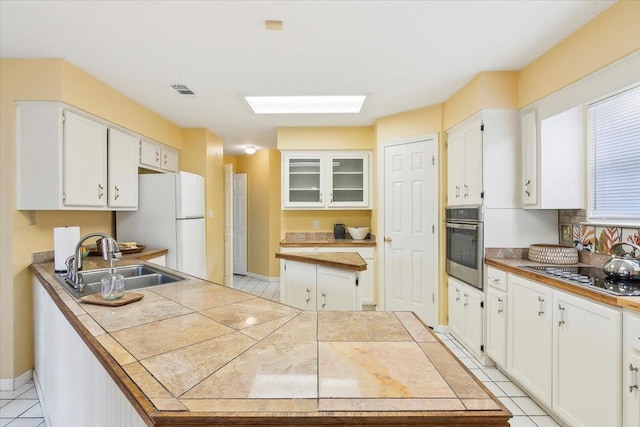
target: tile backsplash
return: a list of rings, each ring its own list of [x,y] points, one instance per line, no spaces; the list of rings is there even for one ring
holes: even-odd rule
[[[614,226],[605,226],[581,225],[580,222],[586,221],[586,211],[582,210],[559,210],[560,241],[563,243],[572,244],[581,250],[598,254],[610,254],[612,245],[619,242],[625,242],[640,245],[640,229]]]

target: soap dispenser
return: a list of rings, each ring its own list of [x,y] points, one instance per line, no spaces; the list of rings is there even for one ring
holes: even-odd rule
[[[101,278],[101,295],[103,299],[108,300],[115,300],[120,298],[124,295],[125,287],[124,276],[115,272],[115,267],[114,265],[115,259],[111,258],[109,271],[107,275]]]

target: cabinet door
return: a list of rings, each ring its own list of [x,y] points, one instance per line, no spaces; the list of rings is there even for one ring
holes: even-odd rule
[[[551,405],[552,373],[552,293],[551,289],[515,275],[509,275],[509,305],[512,309],[508,313],[509,323],[508,340],[510,346],[508,350],[508,372],[528,389],[530,393],[548,405]]]
[[[463,338],[464,320],[463,292],[460,285],[457,284],[455,279],[450,277],[448,280],[448,289],[449,327],[451,332],[459,338]]]
[[[640,317],[625,311],[623,315],[623,357],[622,376],[623,382],[622,386],[623,400],[623,427],[634,427],[640,425]]]
[[[64,158],[63,162],[64,196],[64,206],[82,206],[99,207],[106,206],[107,202],[107,128],[103,125],[90,120],[73,113],[66,111],[64,115]]]
[[[329,196],[328,206],[344,208],[347,207],[369,207],[369,156],[366,154],[355,154],[351,155],[327,156],[327,163]]]
[[[160,147],[156,144],[150,141],[140,140],[140,164],[145,166],[149,166],[157,168],[161,168],[161,151]]]
[[[522,196],[522,204],[526,206],[537,204],[537,160],[538,156],[537,151],[537,119],[535,110],[522,115],[522,150],[523,155],[522,162],[522,181],[523,185]]]
[[[317,309],[320,310],[353,311],[357,309],[356,304],[356,272],[348,270],[341,269],[322,266],[317,266]]]
[[[316,265],[286,260],[283,260],[283,276],[282,280],[283,294],[283,303],[304,310],[316,310]]]
[[[283,187],[283,207],[294,208],[312,207],[323,208],[326,202],[326,197],[324,193],[324,165],[323,156],[319,155],[285,155],[283,158],[283,165],[282,172],[284,180]]]
[[[483,187],[483,146],[482,121],[478,119],[472,121],[469,128],[465,131],[464,152],[464,181],[462,190],[463,198],[463,204],[468,205],[481,205],[483,201],[482,197]]]
[[[161,150],[161,162],[162,160],[161,168],[168,171],[173,172],[178,172],[178,151],[169,148],[163,147]]]
[[[463,204],[464,202],[463,196],[464,166],[464,150],[465,148],[464,133],[460,132],[452,132],[448,137],[448,141],[447,145],[448,149],[448,205],[454,206]]]
[[[483,335],[483,310],[482,306],[483,300],[483,293],[470,288],[465,285],[463,289],[464,325],[464,337],[470,349],[478,356],[482,355]]]
[[[487,302],[486,306],[487,314],[487,327],[486,350],[487,355],[497,364],[502,367],[506,367],[507,331],[507,295],[505,292],[489,287],[487,294]]]
[[[553,409],[572,426],[620,426],[621,383],[620,379],[621,365],[621,316],[618,310],[565,293],[554,291],[553,306],[553,336],[554,342],[553,365]]]
[[[137,160],[139,142],[137,138],[117,130],[113,129],[109,129],[108,152],[108,180],[109,184],[108,189],[108,203],[110,207],[119,208],[135,208],[138,204],[138,158]]]

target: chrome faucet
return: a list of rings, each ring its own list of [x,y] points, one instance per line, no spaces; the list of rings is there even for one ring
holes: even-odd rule
[[[67,270],[66,281],[72,285],[76,289],[81,290],[84,286],[79,270],[82,268],[81,250],[83,242],[92,237],[100,237],[103,260],[108,261],[121,258],[121,254],[119,246],[114,238],[104,233],[96,232],[81,237],[75,247],[74,254],[66,259]]]

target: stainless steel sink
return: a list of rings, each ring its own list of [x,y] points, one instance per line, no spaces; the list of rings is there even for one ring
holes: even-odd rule
[[[115,267],[116,273],[123,275],[125,284],[125,291],[129,291],[153,286],[186,280],[186,278],[148,265],[130,265]],[[108,268],[104,268],[80,272],[84,285],[81,291],[75,288],[65,280],[65,274],[55,274],[56,280],[64,286],[71,294],[77,298],[101,292],[101,278],[108,274]]]

